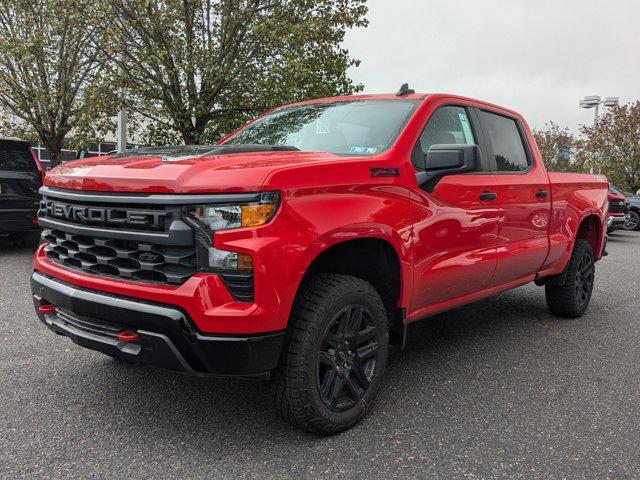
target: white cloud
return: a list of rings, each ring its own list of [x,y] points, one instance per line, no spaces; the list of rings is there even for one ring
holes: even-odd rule
[[[550,119],[575,131],[579,124],[592,121],[594,111],[578,109],[578,101],[586,95],[619,96],[622,102],[636,101],[640,96],[640,1],[632,0],[368,0],[370,27],[349,32],[344,45],[363,63],[349,72],[355,81],[364,84],[366,93],[394,92],[405,81],[418,92],[443,92],[461,94],[503,105],[522,113],[532,127],[540,127]]]

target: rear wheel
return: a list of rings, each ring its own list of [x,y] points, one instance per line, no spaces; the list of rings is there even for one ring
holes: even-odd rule
[[[640,215],[638,212],[634,211],[630,211],[624,226],[624,229],[630,231],[636,230],[640,230]]]
[[[280,364],[274,373],[272,384],[275,404],[284,418],[295,426],[316,434],[333,434],[351,426],[361,419],[370,408],[382,378],[386,364],[388,344],[388,331],[385,308],[375,289],[368,283],[358,278],[335,274],[320,274],[306,281],[297,297],[287,331]]]
[[[565,282],[563,286],[551,285],[545,285],[546,301],[550,311],[556,315],[569,318],[576,318],[582,316],[587,309],[593,289],[595,273],[595,258],[590,244],[585,239],[577,239],[571,257],[567,266],[567,272]]]

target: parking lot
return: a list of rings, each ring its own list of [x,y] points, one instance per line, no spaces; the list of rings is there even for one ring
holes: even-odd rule
[[[1,245],[0,251],[0,478],[29,477],[158,478],[521,478],[640,478],[640,233],[619,232],[610,237],[609,256],[598,264],[595,290],[587,316],[576,320],[558,320],[547,312],[542,288],[529,285],[411,326],[406,350],[392,352],[386,376],[373,411],[361,425],[332,438],[317,438],[294,429],[280,419],[270,407],[267,387],[264,383],[223,379],[199,379],[117,362],[108,357],[79,347],[47,330],[34,316],[29,287],[32,251]]]

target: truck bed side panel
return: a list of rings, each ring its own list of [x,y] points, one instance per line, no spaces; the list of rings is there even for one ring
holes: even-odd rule
[[[586,217],[592,215],[596,217],[599,229],[595,251],[596,258],[600,258],[605,230],[605,224],[607,205],[608,182],[604,176],[596,175],[549,172],[551,188],[552,207],[549,232],[550,238],[550,250],[541,272],[544,276],[560,273],[564,268],[570,256],[577,233],[581,223]]]

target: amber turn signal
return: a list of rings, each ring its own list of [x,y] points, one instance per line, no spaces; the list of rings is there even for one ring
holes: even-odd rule
[[[268,222],[276,211],[276,205],[272,204],[255,204],[253,205],[245,205],[241,207],[241,223],[242,227],[249,227],[262,225]]]

